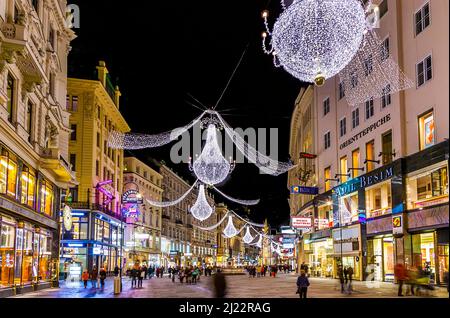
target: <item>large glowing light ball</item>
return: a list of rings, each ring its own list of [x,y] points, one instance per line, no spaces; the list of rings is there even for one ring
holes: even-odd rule
[[[218,143],[216,129],[215,125],[210,124],[207,129],[207,135],[206,142],[201,154],[193,163],[193,171],[199,180],[208,185],[215,185],[224,181],[232,169],[231,163],[224,158]]]
[[[285,70],[300,80],[322,85],[325,80],[337,74],[349,63],[360,47],[366,27],[366,21],[364,8],[359,0],[295,0],[292,4],[280,15],[274,25],[272,33],[272,41],[273,53]]]

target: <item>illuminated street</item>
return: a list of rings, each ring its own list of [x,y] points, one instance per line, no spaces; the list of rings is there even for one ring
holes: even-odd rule
[[[17,296],[13,298],[108,298],[113,297],[136,298],[212,298],[211,287],[211,277],[201,277],[201,281],[194,285],[180,284],[178,280],[174,283],[167,277],[155,279],[145,280],[142,289],[130,289],[131,282],[128,278],[124,278],[124,291],[119,295],[114,295],[111,286],[112,280],[108,278],[104,292],[89,288],[85,289],[79,284],[59,289],[49,289]],[[227,298],[297,298],[295,285],[296,275],[292,274],[282,274],[275,278],[270,277],[252,278],[245,276],[227,276],[228,291]],[[353,282],[354,292],[350,295],[338,292],[337,280],[310,278],[311,285],[308,291],[308,297],[313,298],[365,298],[369,297],[382,298],[396,298],[397,286],[390,283],[380,283],[379,288],[368,288],[365,283]],[[429,295],[424,295],[421,297],[449,297],[445,288],[438,288]],[[405,296],[405,298],[413,298],[416,296]]]

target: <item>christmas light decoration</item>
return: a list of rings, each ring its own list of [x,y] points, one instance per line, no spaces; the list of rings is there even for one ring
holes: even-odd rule
[[[225,180],[229,173],[234,169],[234,165],[225,159],[219,146],[217,136],[215,124],[208,124],[206,143],[201,153],[190,167],[194,172],[197,178],[208,185],[214,185],[220,183]]]
[[[260,201],[259,199],[253,200],[243,200],[234,198],[229,196],[222,192],[214,186],[213,185],[213,189],[227,199],[236,203],[241,204],[246,206],[253,205],[257,205]]]
[[[291,162],[284,163],[273,159],[263,154],[258,151],[253,147],[246,142],[241,136],[237,134],[234,130],[223,118],[218,112],[215,113],[229,138],[232,140],[236,147],[250,162],[254,164],[263,172],[267,174],[275,175],[279,175],[286,172],[291,169],[295,167]]]
[[[389,50],[389,45],[380,40],[374,30],[365,33],[362,47],[357,53],[352,60],[339,74],[340,80],[345,90],[345,96],[348,103],[352,106],[365,102],[373,98],[375,99],[390,95],[402,90],[410,88],[414,86],[414,82],[405,75],[390,55]]]
[[[173,201],[169,201],[163,202],[159,201],[155,201],[148,199],[145,200],[151,205],[157,207],[161,207],[163,208],[175,205],[179,203],[184,200],[189,193],[193,190],[198,181],[197,179],[192,186],[181,196],[177,199]]]
[[[246,228],[246,232],[243,238],[244,243],[249,244],[254,240],[254,237],[251,235],[250,230],[250,226],[247,225]]]
[[[233,211],[231,210],[228,212],[232,214],[236,217],[239,218],[239,219],[247,224],[252,226],[252,230],[253,229],[256,231],[258,231],[253,228],[253,227],[257,227],[262,228],[264,227],[264,224],[258,224],[245,219],[240,216]]]
[[[259,248],[263,247],[262,246],[262,241],[263,237],[262,234],[259,234],[259,238],[258,241],[253,245],[255,245]]]
[[[202,183],[199,187],[199,190],[196,202],[194,204],[190,209],[190,211],[193,217],[201,221],[202,221],[209,218],[213,212],[214,210],[209,204],[206,198],[204,186]]]
[[[150,134],[128,133],[123,133],[116,131],[112,131],[109,136],[108,141],[108,147],[115,149],[134,149],[153,148],[162,146],[171,142],[175,140],[184,133],[200,121],[200,119],[206,114],[205,110],[199,117],[195,119],[189,124],[183,127],[173,129],[173,130],[165,132],[158,134]]]
[[[357,52],[363,39],[363,34],[367,29],[364,9],[360,0],[294,0],[292,4],[285,8],[275,23],[271,33],[267,22],[268,12],[263,12],[262,16],[267,30],[263,34],[263,49],[266,54],[273,54],[276,67],[279,63],[289,73],[302,81],[323,85],[325,80],[335,75],[345,67]],[[271,48],[266,48],[266,40],[271,34]]]
[[[232,215],[229,215],[228,218],[228,222],[224,230],[223,231],[224,236],[227,238],[231,238],[237,235],[238,234],[238,230],[235,227],[233,223]]]
[[[208,227],[202,227],[195,224],[193,225],[196,227],[200,229],[200,230],[209,231],[213,230],[219,226],[226,220],[229,215],[229,213],[226,213],[222,219],[216,224]]]

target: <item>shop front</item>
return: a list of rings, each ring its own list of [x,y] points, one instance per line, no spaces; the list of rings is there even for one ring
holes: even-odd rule
[[[311,248],[311,252],[309,255],[310,275],[313,277],[333,278],[333,240],[330,238],[323,238],[310,243]]]
[[[333,247],[334,267],[334,277],[337,278],[338,276],[337,272],[339,267],[347,268],[352,267],[354,275],[354,280],[363,280],[363,265],[361,237],[361,228],[359,224],[334,229],[332,230]]]

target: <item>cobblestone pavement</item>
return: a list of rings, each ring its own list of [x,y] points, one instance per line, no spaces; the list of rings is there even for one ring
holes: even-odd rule
[[[211,290],[211,278],[202,276],[199,283],[194,285],[182,284],[176,279],[174,283],[167,277],[144,280],[143,288],[137,289],[131,289],[131,282],[129,278],[123,278],[123,292],[119,295],[113,295],[113,278],[107,279],[105,290],[91,288],[90,281],[86,290],[80,282],[63,284],[60,288],[55,288],[14,296],[14,298],[110,298],[118,297],[129,298],[209,298],[213,297]],[[297,298],[296,289],[296,274],[280,274],[275,278],[271,277],[251,278],[242,275],[236,276],[226,276],[228,288],[227,298]],[[397,285],[390,283],[378,283],[378,286],[368,285],[364,282],[353,282],[353,294],[342,294],[337,280],[330,279],[310,278],[311,285],[308,291],[308,298],[397,298]],[[437,297],[448,298],[447,289],[441,287],[427,294],[424,293],[421,297]],[[403,298],[412,298],[418,296],[406,296]]]

